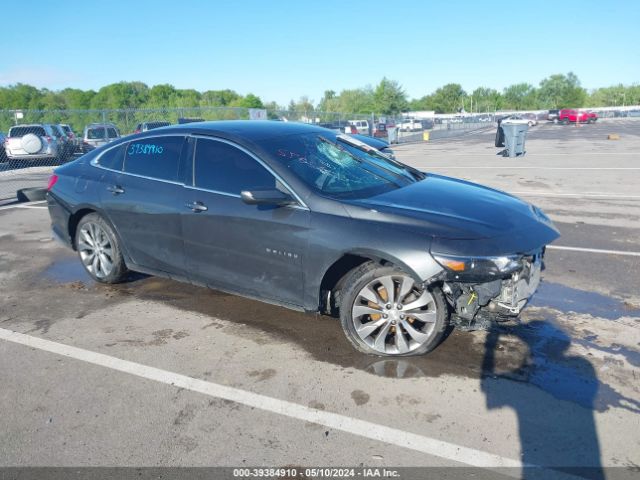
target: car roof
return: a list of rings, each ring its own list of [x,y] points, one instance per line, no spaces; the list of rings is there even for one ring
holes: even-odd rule
[[[327,129],[313,125],[294,122],[264,121],[236,120],[229,121],[210,121],[167,126],[159,129],[154,129],[154,133],[148,132],[152,135],[160,132],[189,133],[198,133],[206,135],[216,135],[233,138],[242,138],[251,141],[257,141],[265,139],[297,134],[326,132]]]

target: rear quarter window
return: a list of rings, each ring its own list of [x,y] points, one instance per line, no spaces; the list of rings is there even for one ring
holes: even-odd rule
[[[178,181],[178,171],[181,152],[186,138],[182,136],[164,136],[160,137],[145,138],[127,144],[124,166],[125,172],[161,180],[174,181]]]
[[[112,148],[103,153],[97,160],[97,164],[102,167],[118,171],[122,171],[124,163],[124,159],[128,144],[123,144],[113,148]]]

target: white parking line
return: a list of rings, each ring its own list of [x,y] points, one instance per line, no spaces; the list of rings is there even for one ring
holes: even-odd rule
[[[496,468],[501,467],[520,468],[524,466],[521,461],[497,455],[397,429],[342,415],[325,411],[247,391],[194,378],[87,350],[0,328],[0,339],[56,354],[176,387],[241,404],[296,419],[321,425],[362,437],[428,454],[448,460],[478,467]]]
[[[46,206],[37,206],[44,203],[46,203],[46,200],[42,200],[40,201],[27,202],[23,203],[15,204],[10,205],[0,206],[0,210],[6,210],[16,208],[46,208]]]
[[[640,257],[640,252],[599,249],[566,246],[556,245],[549,245],[545,248],[550,249],[581,252],[591,253],[606,254],[614,255],[629,256]]]

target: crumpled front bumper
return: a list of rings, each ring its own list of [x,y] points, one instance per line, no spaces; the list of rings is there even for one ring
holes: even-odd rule
[[[443,286],[443,291],[452,309],[452,320],[457,327],[467,330],[484,329],[488,328],[493,321],[504,321],[518,316],[536,291],[540,283],[543,266],[543,252],[522,258],[522,267],[506,278],[490,279],[486,282],[478,281],[471,282],[459,281],[444,281]]]

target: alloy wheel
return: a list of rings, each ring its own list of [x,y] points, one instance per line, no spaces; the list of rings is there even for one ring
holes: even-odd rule
[[[113,250],[109,236],[101,226],[93,222],[86,222],[81,228],[77,247],[83,264],[87,270],[98,278],[105,278],[111,273],[114,267]]]
[[[412,352],[431,340],[434,334],[437,317],[437,305],[430,292],[417,286],[412,278],[406,275],[399,274],[380,277],[366,284],[357,295],[352,310],[352,319],[356,333],[369,347],[380,353],[387,355],[400,355]]]

